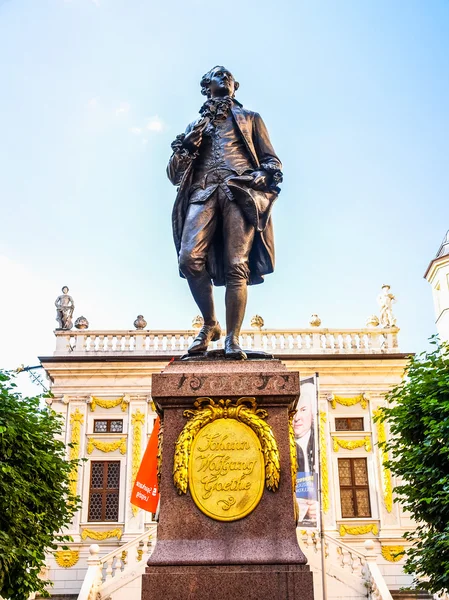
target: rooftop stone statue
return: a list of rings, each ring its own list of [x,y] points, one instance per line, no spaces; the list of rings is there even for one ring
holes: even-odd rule
[[[64,286],[61,291],[64,292],[55,300],[56,312],[56,319],[59,325],[58,329],[67,330],[72,329],[73,325],[72,320],[73,312],[75,307],[73,299],[68,293],[69,289],[67,286]]]

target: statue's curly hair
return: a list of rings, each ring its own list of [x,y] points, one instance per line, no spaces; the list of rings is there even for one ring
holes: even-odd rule
[[[237,91],[240,85],[235,79],[231,72],[223,66],[216,65],[205,74],[202,77],[200,83],[201,89],[201,93],[209,98],[210,98],[210,80],[212,71],[218,68],[231,74],[232,78],[233,78],[235,87],[235,91]]]

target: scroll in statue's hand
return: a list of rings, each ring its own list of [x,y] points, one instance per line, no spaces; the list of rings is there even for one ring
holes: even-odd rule
[[[269,177],[266,171],[259,170],[253,172],[252,175],[254,177],[253,181],[251,185],[252,188],[258,190],[266,190],[269,186],[269,180],[268,182]]]

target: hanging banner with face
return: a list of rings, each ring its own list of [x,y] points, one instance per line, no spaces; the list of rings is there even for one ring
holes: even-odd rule
[[[295,492],[299,510],[298,527],[317,527],[318,519],[318,464],[317,441],[318,440],[316,419],[317,405],[317,394],[315,377],[305,379],[300,381],[300,397],[293,420],[297,457],[297,463],[298,467]]]

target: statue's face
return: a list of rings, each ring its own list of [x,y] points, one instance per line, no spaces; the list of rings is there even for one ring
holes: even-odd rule
[[[64,286],[62,289],[63,294],[67,294],[68,292],[68,287]]]
[[[227,70],[217,66],[210,73],[210,81],[209,88],[211,97],[221,97],[228,96],[233,97],[235,93],[236,89],[235,81],[233,75]]]

